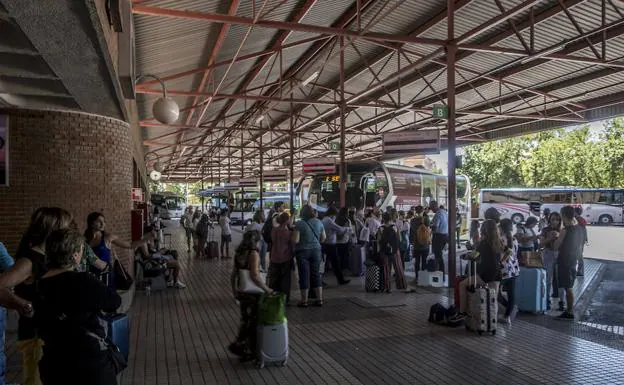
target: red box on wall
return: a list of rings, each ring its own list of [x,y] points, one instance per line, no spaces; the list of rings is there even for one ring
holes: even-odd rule
[[[139,209],[131,210],[131,231],[132,241],[140,240],[143,236],[144,221],[143,214],[143,210]]]

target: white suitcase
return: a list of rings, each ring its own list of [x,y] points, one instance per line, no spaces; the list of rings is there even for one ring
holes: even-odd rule
[[[481,335],[485,332],[494,335],[496,334],[497,324],[498,302],[496,290],[481,286],[476,287],[476,276],[471,273],[476,270],[476,263],[474,260],[469,266],[469,278],[469,282],[474,279],[472,283],[473,290],[469,285],[467,299],[468,301],[467,306],[469,313],[465,324],[467,329],[474,331]]]
[[[266,363],[276,363],[282,366],[287,364],[289,352],[288,329],[287,321],[284,321],[284,323],[276,325],[258,325],[258,339],[257,343],[258,349],[258,367],[263,369]]]
[[[496,290],[483,287],[476,287],[473,292],[468,291],[468,304],[469,314],[466,323],[467,329],[477,332],[480,334],[487,333],[496,334],[497,324],[497,315],[498,307]]]

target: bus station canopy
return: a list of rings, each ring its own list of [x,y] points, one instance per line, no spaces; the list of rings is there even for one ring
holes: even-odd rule
[[[136,86],[139,119],[150,155],[165,163],[164,174],[174,181],[245,176],[258,169],[261,148],[266,169],[289,167],[291,144],[296,167],[303,158],[337,156],[332,142],[340,142],[340,129],[343,124],[346,160],[381,158],[382,133],[423,129],[441,129],[442,148],[446,146],[447,50],[450,44],[457,46],[455,65],[456,135],[459,146],[554,128],[576,125],[624,114],[624,2],[613,0],[378,0],[330,1],[326,0],[201,0],[160,1],[133,0],[137,74],[156,74],[166,85],[168,94],[182,107],[179,121],[168,126],[153,120],[151,106],[161,93],[159,81],[146,78]],[[448,40],[447,2],[453,5],[454,40]],[[432,113],[439,106],[442,115]]]

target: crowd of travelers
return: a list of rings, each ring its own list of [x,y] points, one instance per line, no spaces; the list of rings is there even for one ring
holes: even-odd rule
[[[121,306],[120,292],[128,289],[132,282],[115,250],[130,250],[146,261],[164,261],[170,273],[168,286],[180,288],[186,287],[179,279],[180,265],[173,256],[175,252],[163,248],[158,233],[162,228],[155,217],[140,240],[128,242],[107,229],[104,215],[96,211],[86,217],[87,226],[84,233],[80,232],[72,214],[59,207],[41,207],[34,212],[13,259],[4,246],[0,247],[0,306],[18,311],[17,347],[22,359],[23,385],[53,384],[95,384],[110,385],[117,384],[117,376],[120,369],[115,346],[108,340],[102,316],[116,312]],[[67,370],[68,361],[73,366]]]
[[[143,261],[159,261],[169,272],[169,287],[185,288],[179,278],[180,266],[175,252],[164,248],[159,236],[163,226],[155,222],[146,228],[145,235],[140,241],[128,242],[107,230],[104,214],[95,212],[88,215],[86,231],[80,233],[71,214],[60,208],[42,207],[34,213],[13,260],[0,243],[0,305],[19,311],[18,340],[26,385],[67,383],[84,384],[116,384],[116,371],[102,340],[106,336],[99,318],[103,312],[114,312],[122,302],[117,290],[124,282],[115,273],[119,261],[114,248],[133,250]],[[329,264],[339,286],[351,283],[344,275],[353,253],[364,249],[365,259],[372,259],[382,270],[383,292],[392,293],[392,276],[396,289],[409,292],[404,272],[404,263],[413,259],[415,271],[426,270],[445,271],[443,252],[449,239],[448,212],[433,200],[427,207],[417,206],[405,212],[389,207],[384,211],[329,207],[321,220],[310,205],[303,206],[297,222],[282,202],[276,202],[266,218],[263,211],[256,212],[235,252],[231,280],[232,292],[240,306],[241,324],[237,338],[228,348],[245,362],[255,358],[258,302],[261,295],[276,292],[284,293],[289,306],[293,271],[298,271],[299,296],[296,306],[303,308],[324,306],[323,294],[325,263]],[[514,284],[519,272],[519,260],[524,252],[543,250],[543,258],[548,277],[548,294],[559,298],[560,319],[573,319],[574,294],[572,289],[576,276],[583,274],[582,253],[587,240],[586,223],[577,209],[567,205],[559,213],[546,210],[540,220],[533,217],[516,226],[508,219],[501,220],[497,210],[487,210],[484,223],[473,221],[470,226],[470,247],[478,251],[479,259],[474,273],[479,283],[506,294],[499,297],[505,306],[504,320],[510,323],[517,311]],[[189,207],[179,222],[186,232],[188,251],[194,250],[201,257],[216,222],[221,226],[221,258],[228,258],[232,232],[227,211],[202,213]],[[259,291],[251,293],[241,288],[241,272]],[[460,296],[466,296],[467,284],[460,284]],[[69,360],[75,368],[67,372],[64,365]],[[462,299],[460,313],[466,313]]]
[[[472,221],[470,234],[471,242],[479,257],[476,266],[477,284],[484,285],[499,292],[499,301],[505,306],[503,321],[507,323],[511,322],[518,310],[516,305],[517,293],[515,282],[520,273],[520,263],[526,254],[541,251],[543,265],[546,271],[547,289],[547,311],[552,309],[551,298],[559,298],[558,309],[560,319],[574,319],[574,293],[573,288],[576,277],[583,275],[583,250],[588,241],[586,227],[587,223],[581,216],[583,210],[579,207],[565,206],[558,213],[545,209],[542,218],[529,217],[524,224],[517,224],[513,234],[514,225],[510,219],[501,219],[498,211],[492,207],[485,212],[485,221],[479,226],[478,221]],[[465,279],[460,285],[460,314],[466,315],[467,311],[466,299],[469,280]],[[506,297],[502,295],[502,291],[506,291]]]

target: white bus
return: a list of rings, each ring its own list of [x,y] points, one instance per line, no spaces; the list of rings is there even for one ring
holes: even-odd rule
[[[347,162],[347,178],[346,203],[347,207],[366,208],[379,208],[384,210],[388,206],[392,206],[398,210],[408,211],[413,206],[428,205],[431,200],[435,200],[441,205],[447,207],[448,187],[448,180],[447,176],[435,174],[420,168],[402,166],[373,161]],[[308,175],[303,177],[298,186],[298,197],[300,202],[308,203],[321,213],[326,211],[328,206],[332,204],[338,205],[340,201],[339,184],[341,178],[337,175]],[[466,229],[470,215],[470,182],[466,176],[458,175],[456,179],[457,206],[462,217],[462,229]]]
[[[151,194],[151,202],[153,206],[158,207],[160,218],[165,220],[178,219],[182,216],[186,207],[186,199],[183,197],[173,192],[160,192]]]
[[[479,215],[482,219],[486,210],[491,207],[497,208],[502,218],[509,218],[515,223],[521,223],[531,216],[539,217],[545,208],[557,212],[564,206],[569,205],[582,207],[583,211],[582,215],[588,223],[604,224],[623,223],[624,195],[624,189],[598,189],[567,187],[556,187],[554,188],[518,188],[496,189],[482,189],[480,193],[480,200]]]

